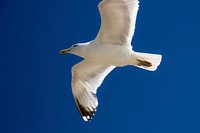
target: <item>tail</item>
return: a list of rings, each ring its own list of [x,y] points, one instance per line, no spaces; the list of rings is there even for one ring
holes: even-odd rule
[[[143,69],[151,71],[155,71],[160,64],[160,63],[162,59],[162,55],[157,54],[153,54],[145,53],[135,52],[137,61],[137,64],[135,66]]]

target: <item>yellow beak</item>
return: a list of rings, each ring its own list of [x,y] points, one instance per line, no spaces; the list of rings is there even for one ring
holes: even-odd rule
[[[60,50],[60,52],[61,54],[68,53],[70,52],[71,48],[66,49]]]

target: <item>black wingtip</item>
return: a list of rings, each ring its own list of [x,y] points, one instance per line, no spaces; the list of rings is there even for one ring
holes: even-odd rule
[[[97,109],[96,108],[92,108],[92,110],[87,107],[85,107],[79,103],[78,99],[75,99],[77,106],[78,109],[84,121],[88,121],[92,120],[93,116],[94,116]]]

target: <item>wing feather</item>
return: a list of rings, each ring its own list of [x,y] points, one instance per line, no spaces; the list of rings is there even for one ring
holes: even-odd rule
[[[123,44],[131,45],[132,37],[134,33],[135,28],[136,18],[139,6],[139,1],[137,0],[103,0],[98,6],[100,12],[101,18],[101,26],[98,35],[97,34],[96,40],[99,40],[104,43],[109,43],[114,44],[125,45]]]
[[[84,120],[87,121],[91,119],[92,119],[98,105],[98,101],[96,95],[95,95],[99,86],[100,86],[104,79],[115,67],[116,66],[110,66],[90,61],[84,60],[82,61],[74,66],[73,65],[72,72],[72,90],[77,107]]]

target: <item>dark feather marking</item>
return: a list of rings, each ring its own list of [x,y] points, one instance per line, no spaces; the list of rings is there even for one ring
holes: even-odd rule
[[[140,60],[138,59],[136,60],[140,62],[136,65],[141,66],[151,67],[152,65],[152,63],[144,60]]]
[[[84,117],[88,120],[91,120],[93,117],[96,111],[95,107],[94,109],[93,107],[91,111],[89,108],[85,107],[79,103],[78,99],[75,99],[78,109],[82,117]]]

